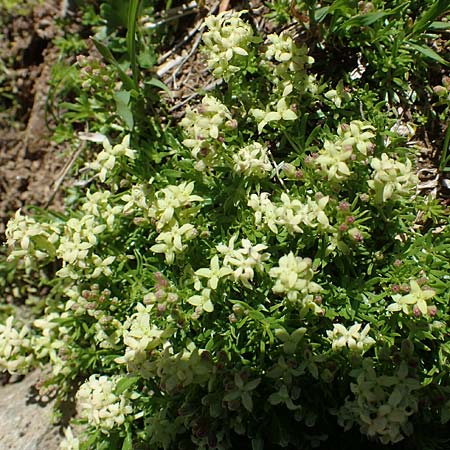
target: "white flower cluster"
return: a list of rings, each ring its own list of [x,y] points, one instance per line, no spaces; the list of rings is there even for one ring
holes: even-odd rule
[[[350,167],[354,161],[367,158],[373,146],[372,140],[375,136],[373,132],[373,127],[360,121],[353,121],[349,124],[341,125],[338,130],[338,139],[331,141],[326,140],[323,147],[315,161],[321,172],[326,176],[329,181],[342,181],[346,179],[351,175],[351,171]]]
[[[64,431],[64,437],[60,444],[60,450],[79,450],[80,448],[80,442],[78,438],[74,436],[71,427],[67,427]]]
[[[51,362],[52,372],[54,376],[61,374],[66,374],[70,372],[70,368],[65,364],[68,356],[65,342],[69,333],[69,328],[62,326],[57,322],[62,318],[67,318],[67,312],[62,315],[54,312],[33,321],[33,326],[41,333],[32,340],[33,352],[38,360],[48,360]]]
[[[136,212],[137,209],[141,211],[145,214],[149,207],[148,205],[147,198],[148,194],[147,190],[147,186],[140,184],[134,184],[128,192],[121,197],[121,200],[126,203],[123,207],[123,212],[126,216]]]
[[[408,418],[418,410],[418,403],[414,391],[420,389],[420,382],[414,378],[408,377],[408,367],[406,362],[402,362],[395,375],[390,376],[386,375],[378,376],[373,367],[373,361],[368,358],[363,361],[363,368],[358,375],[355,383],[351,383],[351,388],[356,400],[347,400],[344,406],[339,410],[338,421],[347,431],[355,423],[359,424],[361,432],[371,438],[378,438],[382,444],[392,444],[400,441],[413,432],[413,427]]]
[[[207,351],[202,349],[198,349],[193,342],[190,342],[185,349],[177,353],[174,352],[172,347],[168,345],[157,356],[154,362],[155,372],[161,380],[161,385],[164,390],[170,393],[181,387],[185,387],[191,384],[203,385],[207,383],[212,371],[212,364]]]
[[[186,241],[193,239],[197,236],[197,231],[193,225],[189,223],[183,223],[190,219],[196,212],[196,208],[192,206],[192,202],[202,201],[203,198],[192,193],[194,186],[193,182],[188,183],[184,182],[179,185],[171,185],[157,192],[155,201],[148,211],[148,215],[156,221],[156,229],[161,232],[156,238],[156,244],[151,247],[151,250],[156,253],[164,253],[167,264],[173,264],[176,255],[182,253],[187,247]]]
[[[112,206],[112,195],[110,191],[107,190],[91,193],[89,189],[86,194],[86,200],[81,208],[87,215],[91,215],[106,222],[109,229],[112,229],[116,216],[122,212],[123,208],[121,205]]]
[[[229,12],[225,11],[216,16],[210,15],[205,18],[205,24],[208,29],[203,35],[204,50],[208,58],[207,63],[213,74],[217,78],[223,77],[226,81],[243,66],[245,66],[250,44],[256,41],[254,37],[252,27],[240,18],[245,11],[235,12]]]
[[[113,377],[103,376],[95,374],[90,376],[88,380],[81,385],[76,395],[78,411],[81,418],[87,420],[89,424],[107,435],[111,430],[120,426],[125,422],[127,416],[133,412],[128,398],[124,394],[116,395],[115,392],[117,379]]]
[[[362,353],[375,343],[375,340],[368,335],[371,327],[368,323],[361,332],[361,323],[356,323],[347,329],[343,324],[333,324],[333,330],[328,330],[327,335],[332,343],[332,350],[340,350],[347,347],[350,350]]]
[[[111,273],[110,266],[115,259],[114,255],[102,259],[91,250],[98,244],[97,235],[101,234],[107,227],[105,224],[99,224],[94,215],[85,215],[80,219],[72,218],[67,221],[64,228],[64,233],[60,239],[60,244],[56,251],[57,256],[63,261],[63,267],[57,273],[59,277],[77,279],[79,276],[77,269],[83,270],[95,267],[92,272],[85,275],[91,278],[96,278],[103,274],[108,277]]]
[[[264,271],[264,267],[263,263],[270,258],[270,253],[260,253],[267,249],[267,246],[263,244],[258,244],[254,245],[247,239],[242,239],[240,248],[235,249],[235,242],[238,236],[234,236],[230,238],[228,245],[220,244],[216,247],[219,252],[224,255],[223,265],[231,270],[231,275],[235,281],[240,281],[246,288],[252,288],[250,281],[252,281],[254,277],[255,271],[262,273]]]
[[[288,103],[286,97],[292,90],[292,86],[289,85],[287,89],[285,89],[283,93],[283,97],[275,102],[268,105],[265,110],[255,108],[250,110],[249,113],[252,114],[255,119],[258,123],[258,132],[261,133],[267,124],[274,122],[285,121],[291,121],[296,120],[298,116],[294,110]]]
[[[155,201],[149,209],[149,217],[156,219],[156,230],[162,230],[166,225],[170,226],[175,224],[177,220],[181,222],[189,218],[196,213],[192,206],[192,202],[201,202],[203,198],[192,193],[194,189],[194,182],[184,182],[178,185],[170,185],[157,192]]]
[[[41,261],[54,256],[56,251],[56,245],[59,239],[60,229],[54,224],[43,223],[36,221],[33,217],[22,215],[20,208],[8,222],[5,233],[7,238],[6,243],[12,250],[8,258],[9,261],[23,258],[24,263],[26,268],[32,268],[34,262]]]
[[[401,311],[406,314],[413,314],[417,316],[421,315],[426,316],[436,312],[436,306],[427,304],[436,294],[434,290],[425,288],[424,290],[415,280],[410,280],[410,286],[409,293],[405,295],[396,294],[392,296],[394,300],[387,308],[388,311],[393,312],[397,312]]]
[[[124,322],[122,331],[123,341],[126,347],[125,354],[115,359],[118,364],[126,364],[127,368],[130,373],[139,373],[145,378],[150,377],[149,368],[149,352],[166,342],[167,338],[172,334],[172,329],[168,327],[162,330],[152,323],[151,313],[154,305],[145,306],[138,303],[135,313]]]
[[[405,163],[399,162],[383,153],[380,158],[373,158],[371,162],[371,166],[374,170],[372,174],[372,179],[368,181],[368,185],[374,192],[376,202],[381,203],[385,202],[390,199],[394,200],[400,197],[410,195],[412,189],[416,185],[418,180],[416,176],[412,171],[412,165],[410,160],[406,159]]]
[[[116,163],[117,158],[124,156],[133,160],[135,157],[135,151],[129,148],[130,142],[130,135],[126,135],[123,139],[121,143],[114,146],[111,145],[108,139],[104,136],[103,143],[103,149],[97,156],[96,160],[87,164],[87,167],[97,172],[101,182],[105,182],[106,178],[111,175]]]
[[[285,294],[288,300],[293,303],[300,303],[303,308],[307,308],[317,313],[322,311],[314,301],[314,295],[319,293],[323,289],[320,285],[312,281],[314,274],[312,267],[312,262],[310,258],[305,258],[297,257],[291,252],[279,259],[278,266],[272,267],[269,272],[270,277],[275,279],[275,283],[271,290],[277,294]]]
[[[11,316],[6,319],[5,325],[0,323],[0,372],[5,370],[12,374],[24,374],[28,371],[33,361],[33,356],[31,353],[31,341],[29,335],[29,329],[26,325],[19,329],[14,326],[14,317]]]
[[[265,54],[266,60],[275,62],[272,66],[274,76],[272,80],[276,84],[281,86],[283,93],[283,97],[287,95],[286,90],[291,91],[292,88],[302,92],[306,91],[315,92],[317,88],[314,77],[306,75],[306,68],[314,62],[313,58],[307,55],[307,46],[297,46],[290,35],[283,31],[281,34],[270,34],[267,38],[268,43]]]
[[[329,200],[329,196],[323,196],[317,200],[307,199],[306,203],[303,203],[298,199],[290,197],[287,193],[282,193],[280,197],[281,203],[275,205],[269,198],[269,193],[264,192],[258,195],[256,194],[251,194],[248,204],[255,212],[255,226],[260,227],[263,225],[267,226],[273,233],[278,233],[278,226],[285,227],[290,234],[303,233],[305,227],[310,228],[317,228],[320,230],[329,230],[330,226],[325,210]]]
[[[234,127],[231,114],[227,107],[214,97],[206,95],[202,98],[202,102],[198,107],[193,109],[189,105],[185,112],[185,117],[181,120],[180,124],[184,129],[188,137],[182,142],[185,146],[191,149],[192,156],[197,160],[196,169],[202,171],[208,167],[212,167],[220,156],[219,151],[223,145],[220,139],[220,132],[225,129]]]
[[[259,178],[263,178],[268,176],[272,170],[272,166],[269,159],[267,147],[264,146],[257,142],[246,146],[239,150],[238,154],[233,155],[234,169],[237,173],[248,176],[254,176]]]

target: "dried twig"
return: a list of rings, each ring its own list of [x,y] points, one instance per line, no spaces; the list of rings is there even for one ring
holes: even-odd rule
[[[181,39],[178,43],[174,45],[172,49],[167,52],[158,59],[158,65],[162,64],[181,47],[191,40],[194,35],[199,31],[203,24],[203,20],[200,20],[192,30]]]
[[[178,89],[177,83],[176,82],[176,78],[178,74],[183,66],[192,56],[196,51],[198,47],[200,44],[203,32],[204,31],[200,30],[199,34],[194,43],[191,49],[187,55],[182,59],[173,73],[172,72],[171,78],[173,82],[174,89]]]
[[[52,191],[49,196],[44,205],[44,208],[48,208],[60,188],[63,181],[70,170],[71,169],[81,153],[86,147],[86,141],[84,141],[77,150],[72,156],[62,169],[60,174],[54,184]]]
[[[168,110],[170,111],[168,112],[173,112],[178,109],[185,105],[185,104],[189,102],[200,94],[199,92],[194,92],[194,93],[186,98],[182,101],[176,104]],[[213,81],[203,88],[202,87],[202,91],[206,91],[206,92],[210,91],[222,83],[222,79],[218,79]]]
[[[289,190],[285,184],[283,179],[281,178],[279,170],[279,164],[278,166],[271,151],[268,148],[267,152],[271,161],[271,163],[275,170],[276,177],[280,183],[282,187],[286,192],[287,193],[289,193]]]
[[[158,63],[161,64],[165,61],[196,34],[200,33],[188,54],[181,58],[177,58],[174,63],[170,63],[167,67],[161,69],[157,72],[160,77],[175,68],[175,70],[166,82],[166,85],[171,79],[175,89],[177,85],[176,80],[177,73],[178,74],[182,67],[194,54],[200,44],[204,25],[204,17],[198,21],[193,30],[178,43],[171,50],[161,57]],[[210,14],[215,14],[220,6],[220,0],[210,9]]]

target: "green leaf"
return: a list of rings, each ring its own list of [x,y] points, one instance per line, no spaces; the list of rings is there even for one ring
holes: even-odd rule
[[[449,62],[443,59],[442,57],[429,47],[425,45],[419,45],[412,42],[408,42],[407,45],[421,53],[425,56],[436,61],[443,65],[448,66]]]
[[[127,25],[126,21],[128,8],[129,8],[129,2],[126,0],[109,0],[106,2],[102,2],[100,9],[101,16],[105,19],[107,24],[108,34],[115,31],[119,28],[125,28]]]
[[[124,84],[124,87],[129,90],[137,88],[133,79],[128,76],[122,68],[111,52],[109,48],[99,41],[93,38],[93,42],[99,52],[105,59],[109,63],[115,67],[118,72],[121,79]]]
[[[130,100],[131,96],[129,91],[119,91],[114,94],[114,96],[116,103],[117,111],[118,115],[122,118],[129,129],[132,130],[134,125],[134,121],[132,112],[130,106]]]
[[[449,400],[444,406],[441,411],[441,423],[443,424],[447,423],[450,419],[450,402]]]
[[[264,441],[261,437],[257,437],[257,438],[252,439],[252,450],[263,450],[264,448]]]
[[[128,11],[127,31],[126,38],[127,48],[130,60],[134,83],[138,87],[139,73],[137,62],[137,55],[136,42],[137,40],[136,25],[138,18],[138,13],[140,4],[140,0],[131,0]]]
[[[358,26],[367,26],[371,25],[382,18],[390,15],[391,14],[383,11],[379,11],[377,12],[373,12],[356,16],[353,17],[342,24],[338,29],[344,29],[349,27]]]
[[[242,398],[241,398],[243,406],[250,412],[252,411],[253,407],[253,403],[251,395],[247,392],[243,392],[242,394]]]
[[[450,30],[450,22],[436,21],[434,23],[433,21],[429,27],[429,29],[435,31]]]
[[[135,376],[131,376],[129,377],[124,377],[119,380],[116,384],[115,393],[116,395],[120,395],[136,383],[140,378],[140,377]]]
[[[122,450],[133,450],[132,437],[131,433],[128,429],[127,431],[127,435],[123,441]]]
[[[170,93],[170,90],[166,84],[155,78],[152,78],[151,80],[147,82],[148,85],[156,87],[167,92],[168,93]]]
[[[449,4],[448,0],[436,0],[430,7],[430,8],[423,13],[419,20],[417,20],[413,27],[412,31],[412,35],[416,35],[421,33],[427,29],[437,18],[449,10]]]

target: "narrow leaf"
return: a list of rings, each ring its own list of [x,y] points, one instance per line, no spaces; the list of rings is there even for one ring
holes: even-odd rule
[[[122,118],[129,129],[132,130],[134,125],[134,121],[132,112],[130,106],[130,92],[126,91],[119,91],[114,94],[114,96],[116,103],[116,107],[118,115]]]
[[[116,68],[123,83],[125,88],[130,90],[132,89],[136,89],[135,83],[134,83],[133,79],[128,76],[122,68],[109,49],[109,48],[99,41],[94,39],[93,40],[94,44],[99,52],[105,59],[105,60]]]
[[[158,88],[167,92],[168,93],[170,93],[170,90],[166,84],[155,78],[153,78],[148,81],[147,84]]]
[[[433,22],[440,16],[449,10],[449,4],[448,0],[437,0],[431,5],[429,9],[424,12],[419,20],[417,20],[413,27],[412,35],[416,35],[421,33],[427,29],[430,25]]]
[[[138,85],[139,71],[138,72],[137,62],[136,39],[136,24],[138,17],[138,13],[140,4],[140,0],[131,0],[129,5],[128,16],[128,24],[126,38],[127,48],[130,60],[132,73],[133,73],[133,78],[136,86]]]
[[[425,45],[419,45],[408,41],[408,45],[414,49],[421,53],[425,56],[436,61],[443,65],[448,66],[449,62],[444,59],[437,53],[432,49],[429,47]]]
[[[135,384],[139,379],[139,377],[135,376],[133,377],[126,377],[122,378],[116,383],[115,394],[118,395],[122,394],[125,391]]]

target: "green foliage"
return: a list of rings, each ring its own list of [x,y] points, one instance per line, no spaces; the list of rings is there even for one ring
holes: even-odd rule
[[[301,3],[309,18],[310,46],[297,44],[287,31],[259,37],[240,13],[207,17],[203,36],[205,60],[212,73],[224,80],[217,90],[204,95],[198,104],[188,104],[178,126],[161,124],[156,118],[165,111],[154,93],[164,87],[159,80],[145,76],[148,58],[140,58],[148,41],[136,18],[148,8],[145,2],[129,1],[126,21],[117,2],[102,2],[103,19],[94,42],[103,60],[79,57],[77,67],[54,70],[73,97],[60,105],[66,124],[89,124],[91,133],[83,136],[93,151],[80,174],[80,187],[65,214],[36,213],[33,217],[17,212],[7,226],[8,261],[29,274],[51,266],[56,273],[47,282],[51,290],[36,318],[24,324],[10,315],[0,327],[0,368],[21,374],[33,365],[49,364],[52,372],[47,384],[58,386],[60,400],[70,396],[74,385],[83,432],[76,438],[66,429],[65,448],[269,449],[350,448],[436,448],[450,438],[447,428],[450,391],[448,356],[450,240],[447,210],[438,201],[417,195],[413,162],[417,151],[412,142],[417,125],[392,116],[400,98],[415,109],[408,78],[396,83],[401,69],[424,74],[424,57],[443,63],[423,46],[445,6],[437,1],[426,10],[420,2],[374,2],[370,11],[358,11],[365,5],[339,1]],[[332,41],[358,51],[370,76],[327,73],[318,57],[335,53]],[[449,107],[443,89],[434,89],[440,103],[431,113],[417,107],[416,113],[423,121]],[[412,52],[403,41],[389,38],[395,32],[426,51]],[[273,5],[273,13],[282,14],[284,1]]]

